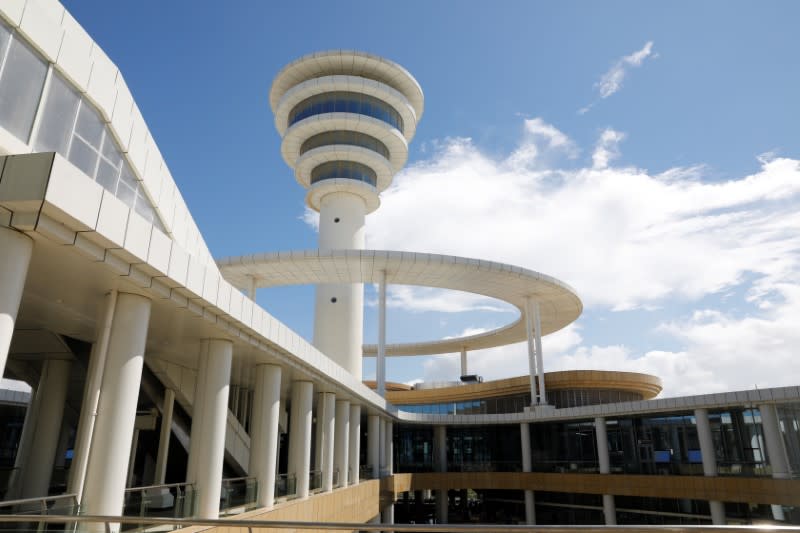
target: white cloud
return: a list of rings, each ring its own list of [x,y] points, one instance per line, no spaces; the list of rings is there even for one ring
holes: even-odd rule
[[[463,292],[422,287],[413,287],[398,285],[388,285],[387,290],[387,307],[414,312],[433,312],[455,313],[467,311],[481,311],[507,313],[517,313],[516,308],[504,302],[481,295]],[[372,299],[366,302],[371,307],[377,306],[377,299]]]
[[[619,157],[619,145],[624,139],[625,135],[608,127],[602,133],[596,145],[592,155],[593,169],[606,169],[611,161]]]
[[[599,99],[606,99],[620,90],[627,75],[628,71],[632,68],[637,68],[641,66],[647,58],[652,58],[659,57],[653,51],[653,41],[648,41],[641,49],[622,57],[615,62],[610,69],[603,74],[600,79],[595,85],[599,93]],[[577,113],[582,115],[586,113],[595,105],[596,101],[579,109]]]
[[[600,97],[604,99],[614,94],[620,90],[629,69],[632,68],[640,67],[646,59],[652,55],[653,41],[648,41],[641,49],[621,58],[615,62],[613,66],[604,74],[596,85],[600,94]]]
[[[589,309],[644,310],[690,303],[706,296],[733,291],[743,295],[744,318],[737,318],[724,310],[714,310],[663,326],[662,333],[678,340],[683,348],[674,352],[654,346],[643,353],[626,348],[624,337],[618,345],[598,346],[583,342],[576,329],[566,329],[567,347],[547,347],[546,368],[616,368],[651,372],[663,376],[666,394],[692,393],[800,381],[798,375],[777,368],[798,368],[789,357],[800,348],[800,337],[792,333],[790,316],[799,316],[800,266],[800,166],[797,160],[776,157],[762,158],[755,173],[726,181],[707,181],[703,165],[651,173],[642,169],[612,166],[623,134],[610,129],[602,132],[588,166],[564,168],[551,153],[561,154],[569,139],[541,120],[532,120],[519,148],[507,158],[495,159],[484,154],[467,138],[446,139],[429,158],[402,171],[382,197],[382,207],[367,220],[368,247],[450,254],[507,262],[550,274],[574,286]],[[436,291],[419,293],[407,288],[396,294],[395,305],[408,309],[459,311],[494,305],[483,299]],[[528,371],[525,344],[470,354],[475,370],[489,378],[517,375]],[[425,363],[425,379],[458,375],[458,356],[434,358]],[[516,154],[534,146],[538,164],[517,165]],[[777,363],[751,365],[764,349]],[[736,339],[741,349],[732,350],[729,341],[717,340],[717,334]],[[561,333],[544,339],[551,344]]]

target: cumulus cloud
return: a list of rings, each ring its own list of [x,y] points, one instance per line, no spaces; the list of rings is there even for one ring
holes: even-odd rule
[[[646,59],[658,57],[653,51],[653,41],[648,41],[641,49],[622,57],[615,61],[611,68],[603,74],[595,86],[598,91],[600,99],[606,99],[620,90],[627,75],[630,69],[640,67]],[[578,113],[583,114],[589,111],[594,105],[594,102],[580,109]]]
[[[552,153],[563,155],[565,147],[578,151],[570,139],[539,118],[525,125],[521,146],[505,158],[493,158],[483,153],[470,139],[454,138],[442,142],[430,157],[402,171],[382,197],[382,207],[368,218],[368,247],[450,254],[508,262],[556,276],[575,287],[587,308],[604,311],[663,309],[679,303],[685,308],[707,296],[734,291],[743,294],[738,318],[725,309],[712,309],[662,325],[660,332],[683,345],[679,351],[652,348],[639,353],[625,346],[625,338],[610,346],[596,346],[581,339],[577,328],[565,329],[568,347],[554,345],[547,349],[546,368],[612,368],[653,372],[664,378],[666,394],[722,390],[800,381],[789,354],[800,349],[800,334],[792,334],[791,317],[800,313],[800,208],[800,165],[797,160],[773,156],[759,159],[757,172],[725,181],[708,180],[703,166],[673,168],[655,174],[639,168],[614,166],[623,134],[610,128],[601,133],[588,164],[565,166]],[[434,292],[403,288],[393,294],[394,304],[405,309],[458,311],[494,307],[496,303],[482,299]],[[525,344],[472,354],[475,370],[490,379],[527,372]],[[430,359],[424,366],[425,379],[458,375],[458,357]],[[519,164],[519,152],[532,147],[540,164]],[[761,363],[766,352],[776,365]],[[561,333],[545,338],[545,346],[557,339]],[[758,365],[751,365],[752,358],[761,356]]]
[[[619,145],[625,137],[623,133],[607,128],[602,133],[596,145],[592,155],[593,169],[603,169],[607,167],[612,160],[618,158],[620,154],[619,149]]]

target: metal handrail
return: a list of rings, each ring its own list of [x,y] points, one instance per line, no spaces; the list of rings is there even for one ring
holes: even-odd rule
[[[4,507],[9,506],[49,501],[54,501],[62,499],[72,498],[77,499],[77,494],[68,493],[65,494],[53,496],[30,498],[4,501],[0,501],[0,507]]]
[[[242,476],[244,477],[228,478],[223,478],[222,481],[223,483],[228,482],[240,481],[247,480],[251,480],[255,479],[255,477],[249,476]]]
[[[284,521],[246,520],[236,519],[193,519],[155,518],[146,517],[46,515],[41,516],[21,515],[0,515],[0,523],[26,522],[37,521],[43,523],[101,523],[107,526],[111,524],[160,525],[171,525],[185,527],[199,526],[234,527],[253,529],[271,529],[351,531],[384,531],[388,524],[372,523],[351,523]],[[391,530],[408,532],[475,533],[491,533],[512,531],[522,533],[540,533],[544,531],[563,533],[586,533],[592,531],[618,531],[628,533],[683,533],[689,531],[696,533],[749,533],[767,531],[799,533],[800,526],[775,526],[771,525],[743,526],[673,525],[599,526],[522,525],[436,524],[391,524]]]
[[[171,488],[183,486],[192,486],[194,483],[184,482],[179,483],[163,484],[146,486],[132,487],[126,488],[125,492],[141,491],[148,490],[164,488]]]

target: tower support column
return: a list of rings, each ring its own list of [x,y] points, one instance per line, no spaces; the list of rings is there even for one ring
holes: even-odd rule
[[[267,364],[256,365],[255,372],[255,393],[253,405],[253,415],[250,435],[251,439],[251,451],[249,461],[249,474],[255,476],[258,484],[257,504],[261,507],[271,508],[274,504],[274,497],[278,451],[280,432],[279,425],[281,380],[282,370],[280,366]]]
[[[348,484],[353,485],[360,483],[360,465],[361,421],[361,406],[356,404],[351,404],[350,408],[349,427],[349,456],[348,465],[349,467]]]
[[[716,477],[718,473],[715,448],[707,409],[699,408],[694,411],[703,467],[704,476],[711,477]],[[709,500],[709,504],[713,525],[726,525],[725,511],[724,502]]]
[[[296,498],[301,499],[307,498],[309,494],[309,481],[311,457],[311,436],[313,393],[313,383],[309,381],[295,381],[292,385],[292,398],[289,443],[289,456],[288,473],[295,476],[296,488]]]
[[[3,376],[19,307],[23,292],[33,248],[33,240],[25,234],[6,227],[0,227],[0,281],[0,378]]]
[[[539,403],[539,394],[537,390],[537,384],[536,380],[539,372],[538,365],[538,360],[536,352],[537,348],[535,333],[533,310],[533,303],[530,297],[526,297],[525,302],[525,322],[527,341],[529,372],[530,389],[531,395],[531,405],[535,405]]]
[[[599,474],[610,474],[610,463],[606,422],[605,418],[601,417],[597,417],[594,422],[598,455]],[[606,525],[616,525],[616,511],[614,494],[603,494],[603,511]]]
[[[225,445],[231,368],[233,352],[233,344],[230,340],[213,339],[205,341],[208,346],[205,352],[206,368],[205,383],[197,383],[201,395],[194,400],[203,402],[203,442],[199,449],[196,475],[196,488],[198,492],[198,517],[213,519],[218,518]]]
[[[520,425],[521,445],[522,467],[523,472],[532,472],[532,461],[530,435],[530,424],[523,421]],[[535,525],[536,521],[535,516],[535,505],[534,492],[531,490],[525,490],[524,493],[526,525]]]
[[[133,437],[136,414],[151,307],[151,301],[143,296],[125,293],[118,293],[110,330],[96,418],[92,435],[81,504],[86,513],[92,515],[119,515],[122,511],[130,447]]]
[[[460,358],[461,376],[468,375],[468,365],[467,354],[467,350],[465,347],[461,349]]]
[[[350,445],[350,420],[351,408],[349,400],[336,400],[336,406],[335,427],[334,450],[334,470],[338,471],[338,485],[345,488],[349,482],[349,467]]]
[[[363,284],[359,283],[336,283],[316,285],[313,345],[359,380],[362,374],[363,316]],[[366,204],[360,196],[346,192],[333,192],[323,196],[320,207],[319,238],[319,247],[320,251],[352,249],[363,249],[365,244],[364,231]]]

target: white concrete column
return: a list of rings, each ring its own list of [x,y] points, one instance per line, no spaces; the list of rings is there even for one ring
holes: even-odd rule
[[[164,394],[159,442],[153,484],[159,485],[165,483],[167,462],[170,440],[171,436],[175,394],[174,390],[166,388]]]
[[[543,352],[541,334],[541,316],[539,303],[534,301],[532,305],[533,314],[535,339],[538,376],[539,404],[543,405],[547,405],[545,382],[545,374],[543,362]]]
[[[316,286],[313,344],[323,353],[344,368],[358,380],[361,380],[362,371],[363,317],[363,284],[337,284],[320,284]],[[366,206],[364,200],[357,195],[345,192],[336,192],[324,195],[320,203],[319,232],[318,246],[321,251],[352,249],[363,249],[365,242],[365,224]]]
[[[151,307],[151,301],[141,295],[118,293],[110,331],[96,418],[90,446],[81,504],[86,515],[120,515],[123,507],[124,493],[131,441],[132,442]]]
[[[381,512],[381,523],[386,524],[394,524],[394,502],[385,505]],[[384,533],[389,533],[389,530],[384,530]]]
[[[527,341],[529,372],[529,377],[531,397],[531,405],[535,405],[539,403],[537,390],[536,379],[538,372],[537,366],[536,347],[534,328],[534,320],[532,306],[532,301],[529,296],[525,298],[525,322]]]
[[[532,472],[532,460],[530,436],[530,423],[520,423],[521,446],[522,468],[522,472]],[[535,525],[535,507],[534,492],[531,490],[525,490],[524,493],[526,524],[531,525]]]
[[[377,415],[368,415],[368,440],[367,461],[372,469],[372,479],[380,479],[380,417]]]
[[[599,469],[600,474],[610,474],[610,461],[608,447],[607,427],[605,417],[598,417],[594,420]],[[616,513],[615,500],[613,494],[603,494],[603,511],[606,525],[616,525]]]
[[[222,339],[211,339],[207,341],[208,347],[206,354],[207,362],[206,380],[202,385],[200,397],[195,399],[203,402],[203,441],[198,458],[196,475],[196,488],[198,492],[198,517],[213,519],[218,518],[225,445],[231,368],[233,352],[233,342]]]
[[[715,448],[707,409],[699,408],[694,411],[700,447],[704,475],[708,477],[716,477],[718,473]],[[726,525],[725,510],[723,502],[709,500],[710,511],[713,525]]]
[[[757,406],[760,413],[765,445],[773,478],[778,479],[787,479],[791,478],[791,472],[783,438],[781,433],[779,420],[775,404],[762,404]],[[771,507],[774,519],[780,521],[785,521],[785,516],[782,505],[774,504]]]
[[[393,474],[393,422],[389,420],[386,420],[385,425],[385,441],[384,445],[385,453],[385,468],[389,476]]]
[[[460,355],[461,376],[468,375],[468,367],[467,352],[466,348],[462,348]]]
[[[33,430],[30,449],[27,459],[18,479],[20,483],[19,498],[24,499],[47,496],[59,440],[68,386],[71,360],[49,359],[44,362],[37,392],[39,399],[38,411],[33,421]]]
[[[361,422],[361,405],[351,404],[350,410],[349,458],[348,462],[349,470],[349,484],[354,485],[360,483],[360,453],[361,431],[360,420]]]
[[[0,227],[0,282],[0,377],[3,376],[19,307],[23,292],[33,247],[33,240],[23,233],[4,227]]]
[[[281,382],[282,368],[276,365],[263,364],[255,366],[255,386],[253,406],[253,414],[250,434],[251,443],[248,474],[257,478],[258,492],[257,503],[259,507],[271,508],[274,504],[274,497],[278,451],[280,432],[279,427]]]
[[[203,392],[203,384],[207,382],[208,362],[207,354],[208,348],[208,343],[201,340],[198,357],[198,366],[192,410],[192,419],[186,479],[188,483],[195,483],[197,479],[196,472],[203,466],[198,464],[199,458],[203,453],[201,450],[204,444],[204,402],[201,400]]]
[[[377,394],[382,397],[385,397],[386,387],[386,363],[385,359],[386,339],[386,270],[381,270],[379,278],[378,335],[378,346],[376,364],[376,384]]]
[[[312,424],[314,431],[314,457],[312,463],[312,470],[321,472],[324,460],[323,429],[323,424],[325,405],[324,396],[324,392],[318,392],[316,396],[316,412],[312,417]],[[314,419],[317,423],[313,423]]]
[[[98,412],[97,413],[110,335],[118,294],[116,290],[112,290],[106,297],[98,321],[96,340],[92,346],[84,389],[83,398],[74,447],[74,454],[70,469],[67,491],[76,495],[78,501],[82,501],[82,496],[91,442]]]
[[[386,468],[386,420],[380,417],[379,428],[379,459],[380,475],[382,478]]]
[[[323,450],[322,459],[322,474],[321,487],[324,492],[330,492],[333,488],[334,452],[335,417],[336,407],[336,397],[334,393],[324,393],[324,412],[322,422],[323,431],[322,446]]]
[[[198,367],[196,377],[194,394],[192,403],[190,445],[188,454],[187,471],[186,479],[188,483],[196,483],[196,471],[203,466],[198,464],[199,458],[202,454],[201,450],[204,440],[203,424],[205,419],[203,410],[205,405],[202,400],[203,390],[203,385],[207,380],[207,359],[208,343],[201,340],[199,348],[197,360]]]
[[[295,476],[296,484],[296,498],[301,499],[307,498],[309,494],[309,480],[311,457],[311,436],[313,393],[313,384],[309,381],[295,381],[292,385],[292,398],[289,443],[289,458],[288,473]]]
[[[22,481],[32,448],[32,442],[35,431],[36,422],[41,405],[41,396],[38,389],[34,388],[31,394],[31,398],[25,413],[22,430],[17,449],[17,453],[15,458],[14,469],[8,481],[5,497],[6,500],[13,500],[20,499],[20,494],[22,487]]]
[[[348,478],[350,445],[349,441],[350,433],[350,416],[351,408],[349,400],[336,400],[335,434],[334,443],[334,470],[338,471],[339,481],[339,487],[346,487],[349,482]]]

